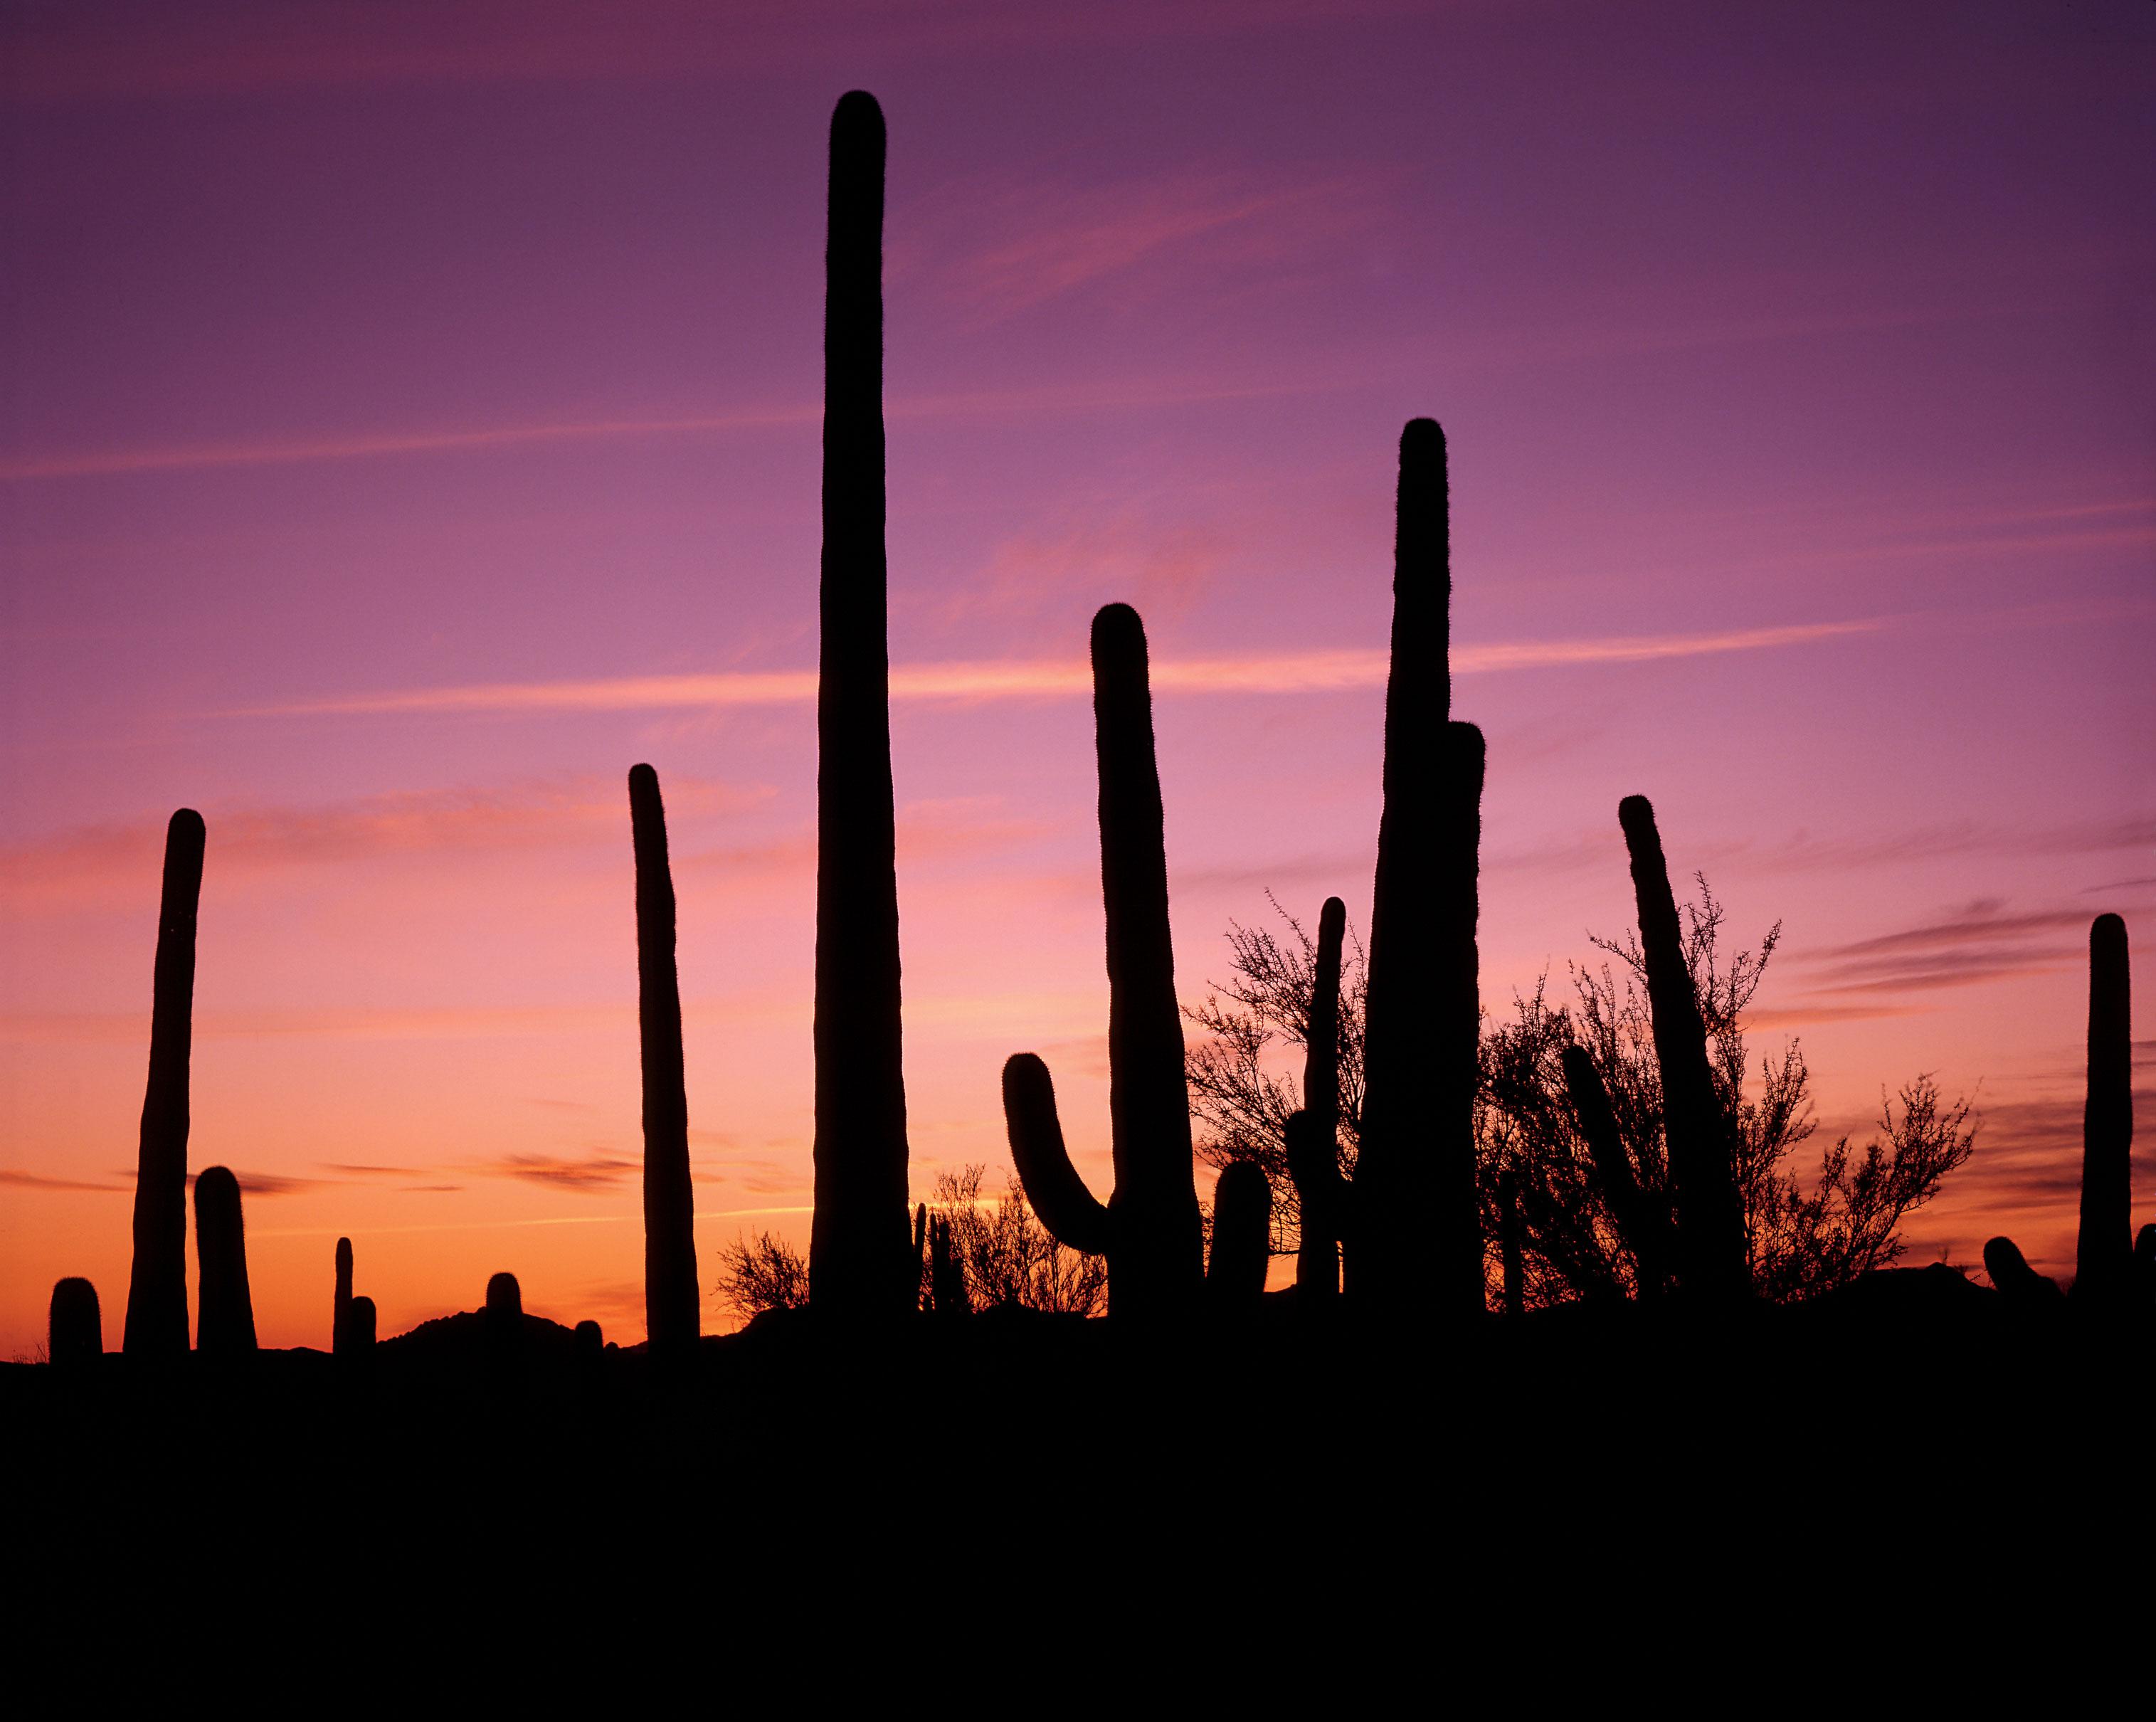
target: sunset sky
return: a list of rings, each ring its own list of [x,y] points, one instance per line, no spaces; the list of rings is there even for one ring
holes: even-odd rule
[[[1225,928],[1341,895],[1364,928],[1374,858],[1396,441],[1406,418],[1437,416],[1452,450],[1455,711],[1488,734],[1480,951],[1488,1009],[1631,923],[1618,799],[1651,796],[1676,873],[1706,871],[1739,939],[1784,928],[1753,1021],[1759,1051],[1802,1037],[1825,1139],[1866,1132],[1887,1089],[1927,1070],[1982,1110],[1977,1156],[1910,1228],[1911,1259],[1968,1262],[2005,1230],[2047,1272],[2071,1271],[2090,918],[2121,912],[2135,940],[2143,1079],[2156,1036],[2156,9],[2144,2],[1861,4],[1093,0],[1087,6],[470,0],[38,4],[0,13],[0,1358],[36,1344],[56,1277],[90,1275],[119,1344],[164,820],[182,804],[206,817],[190,1162],[240,1173],[263,1343],[327,1344],[334,1239],[348,1234],[386,1334],[479,1301],[490,1271],[515,1270],[530,1310],[642,1338],[636,974],[626,769],[656,766],[672,825],[701,1251],[752,1228],[808,1239],[824,181],[832,103],[864,86],[887,115],[886,327],[894,753],[914,1178],[970,1160],[1007,1167],[997,1078],[1012,1051],[1049,1059],[1079,1164],[1106,1194],[1106,1012],[1085,640],[1096,607],[1132,601],[1151,633],[1180,989],[1193,1003],[1226,972]],[[2148,1091],[2135,1218],[2156,1217]]]

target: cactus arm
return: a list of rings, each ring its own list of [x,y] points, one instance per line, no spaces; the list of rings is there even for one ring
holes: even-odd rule
[[[1058,1115],[1050,1075],[1044,1061],[1034,1054],[1021,1053],[1007,1060],[1003,1076],[1004,1102],[1013,1158],[1029,1202],[1043,1226],[1062,1243],[1085,1254],[1110,1255],[1116,1228],[1109,1211],[1095,1198],[1070,1161]]]
[[[1438,1036],[1430,1051],[1435,1139],[1425,1179],[1436,1248],[1432,1267],[1439,1305],[1462,1315],[1480,1316],[1486,1308],[1474,1113],[1479,1077],[1480,1003],[1477,939],[1480,803],[1485,781],[1486,748],[1481,731],[1468,722],[1446,724],[1442,751],[1436,867],[1431,881],[1437,964],[1432,977],[1432,1020]]]
[[[189,1131],[189,1064],[198,914],[206,836],[202,817],[183,808],[172,815],[167,834],[157,948],[148,1079],[141,1120],[133,1229],[133,1255],[122,1347],[131,1355],[172,1358],[185,1354],[188,1345],[185,1258],[187,1147]]]
[[[1741,1298],[1748,1289],[1746,1244],[1726,1127],[1712,1083],[1705,1030],[1685,958],[1676,907],[1651,804],[1636,794],[1620,803],[1620,817],[1630,856],[1664,1104],[1664,1124],[1676,1200],[1678,1283],[1688,1293],[1715,1302]]]
[[[1313,1113],[1303,1109],[1290,1115],[1286,1125],[1286,1155],[1296,1188],[1301,1216],[1301,1246],[1297,1262],[1297,1298],[1312,1302],[1331,1301],[1340,1289],[1340,1242],[1348,1232],[1351,1190],[1339,1173],[1336,1139]]]

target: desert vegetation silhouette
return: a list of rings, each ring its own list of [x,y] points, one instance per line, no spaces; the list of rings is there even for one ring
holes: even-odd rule
[[[1550,1378],[1595,1383],[1601,1403],[1673,1421],[1731,1357],[1815,1385],[1876,1349],[1894,1361],[1969,1354],[1976,1375],[2028,1344],[2144,1346],[2156,1326],[2156,1227],[2132,1228],[2132,1025],[2125,923],[2103,913],[2091,928],[2087,1080],[2076,1274],[2066,1293],[2003,1236],[1985,1247],[1988,1287],[1951,1268],[1895,1269],[1899,1222],[1969,1157],[1972,1112],[1919,1077],[1887,1109],[1883,1144],[1832,1149],[1808,1185],[1786,1164],[1808,1128],[1800,1054],[1768,1062],[1749,1097],[1742,1015],[1772,947],[1724,958],[1716,900],[1680,907],[1654,807],[1635,794],[1614,810],[1629,856],[1637,933],[1605,945],[1624,972],[1576,970],[1571,1005],[1517,1000],[1513,1020],[1485,1029],[1476,943],[1485,738],[1452,709],[1448,447],[1437,422],[1418,417],[1400,433],[1380,815],[1368,947],[1353,939],[1340,897],[1323,901],[1314,939],[1236,931],[1237,980],[1192,1014],[1205,1040],[1187,1043],[1171,937],[1165,825],[1145,625],[1128,604],[1102,607],[1091,627],[1113,1183],[1103,1201],[1075,1165],[1048,1064],[1014,1049],[1000,1079],[1014,1180],[992,1195],[974,1166],[910,1190],[888,670],[881,271],[886,129],[877,103],[858,90],[840,100],[830,123],[823,460],[814,1011],[814,1224],[806,1261],[767,1234],[716,1248],[716,1289],[752,1320],[737,1335],[703,1334],[676,939],[661,783],[648,763],[628,774],[640,1044],[647,1339],[627,1348],[526,1311],[514,1272],[495,1273],[478,1308],[387,1336],[337,1240],[325,1353],[262,1350],[249,1291],[242,1180],[213,1165],[192,1179],[198,1277],[191,1349],[186,1259],[192,1010],[200,885],[216,855],[199,814],[175,812],[166,840],[121,1350],[108,1359],[96,1288],[73,1276],[53,1288],[48,1346],[54,1391],[198,1392],[235,1403],[309,1393],[382,1405],[537,1404],[558,1424],[578,1406],[719,1395],[735,1439],[754,1425],[823,1481],[891,1467],[859,1434],[864,1406],[948,1437],[988,1401],[1027,1442],[1081,1402],[1096,1412],[1118,1477],[1096,1507],[1111,1540],[1168,1495],[1170,1408],[1211,1392],[1253,1427],[1236,1381],[1282,1382],[1301,1441],[1328,1414],[1399,1430],[1458,1429],[1471,1401],[1512,1405],[1516,1439]],[[1293,1252],[1292,1284],[1266,1290],[1270,1256]],[[1376,1437],[1355,1450],[1371,1466],[1407,1462]],[[1196,1184],[1201,1157],[1218,1169],[1207,1203]],[[1276,1061],[1301,1050],[1299,1086]],[[1450,1394],[1441,1417],[1414,1395]]]

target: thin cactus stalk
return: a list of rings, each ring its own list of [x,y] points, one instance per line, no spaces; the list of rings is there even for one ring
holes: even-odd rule
[[[886,136],[882,114],[871,95],[855,90],[841,98],[832,120],[828,239],[819,714],[819,852],[814,1028],[815,1068],[814,1205],[810,1255],[812,1302],[842,1313],[897,1315],[916,1298],[906,1254],[907,1138],[901,1054],[901,979],[889,721],[880,256]]]
[[[952,1221],[947,1215],[932,1217],[927,1233],[932,1308],[941,1317],[964,1316],[971,1313],[970,1298],[967,1289],[963,1262],[955,1249]]]
[[[2128,1294],[2134,1244],[2131,1221],[2132,1057],[2129,954],[2127,928],[2121,916],[2104,913],[2092,923],[2084,1139],[2074,1298],[2078,1301],[2112,1303]]]
[[[1223,1168],[1214,1187],[1211,1247],[1205,1287],[1208,1302],[1222,1312],[1249,1313],[1256,1308],[1264,1293],[1270,1258],[1271,1191],[1263,1169],[1255,1161],[1235,1161]]]
[[[342,1352],[347,1347],[346,1334],[352,1300],[353,1268],[353,1249],[348,1236],[338,1238],[335,1255],[335,1288],[333,1305],[332,1354]]]
[[[189,1072],[198,914],[206,832],[200,815],[183,808],[173,814],[167,827],[157,948],[148,1078],[141,1119],[133,1226],[133,1252],[122,1349],[131,1357],[171,1360],[184,1355],[188,1347],[185,1255],[187,1150],[189,1127]]]
[[[913,1246],[919,1307],[923,1313],[932,1311],[934,1306],[932,1282],[930,1277],[930,1262],[928,1252],[928,1211],[925,1202],[916,1206],[913,1226]]]
[[[1606,1092],[1589,1052],[1573,1044],[1563,1048],[1562,1061],[1568,1095],[1581,1135],[1584,1138],[1620,1240],[1635,1260],[1635,1296],[1642,1302],[1657,1299],[1666,1288],[1671,1252],[1668,1214],[1658,1211],[1655,1199],[1640,1187]]]
[[[104,1352],[100,1303],[94,1285],[88,1278],[71,1277],[60,1279],[54,1285],[49,1309],[48,1360],[54,1366],[69,1370],[95,1362]]]
[[[628,774],[634,846],[639,999],[647,1333],[653,1356],[672,1359],[694,1351],[701,1331],[694,1231],[694,1199],[689,1152],[681,1011],[676,964],[676,907],[669,862],[664,808],[656,774],[649,764],[638,764]]]
[[[1297,1265],[1297,1307],[1310,1314],[1322,1313],[1338,1301],[1340,1244],[1350,1236],[1351,1190],[1339,1171],[1337,1139],[1318,1118],[1306,1109],[1291,1113],[1285,1126],[1286,1159],[1296,1189],[1302,1235]]]
[[[1749,1292],[1746,1241],[1727,1126],[1713,1083],[1704,1025],[1685,956],[1677,911],[1653,810],[1646,798],[1635,795],[1620,803],[1620,817],[1630,854],[1663,1103],[1665,1133],[1675,1200],[1675,1267],[1678,1285],[1694,1301],[1723,1303],[1742,1299]]]
[[[1194,1180],[1181,1017],[1175,991],[1166,876],[1163,815],[1154,745],[1145,634],[1136,611],[1111,604],[1096,614],[1091,632],[1102,876],[1110,997],[1111,1120],[1115,1190],[1103,1210],[1069,1163],[1047,1069],[1033,1054],[1015,1055],[1004,1067],[1004,1097],[1014,1159],[1036,1216],[1065,1245],[1109,1257],[1111,1315],[1152,1319],[1188,1309],[1204,1283],[1204,1241]]]
[[[212,1166],[198,1175],[194,1187],[198,1259],[200,1273],[196,1349],[205,1356],[234,1356],[254,1354],[258,1346],[246,1260],[241,1190],[234,1174],[223,1166]]]
[[[1297,1186],[1300,1238],[1296,1269],[1297,1303],[1306,1308],[1335,1299],[1339,1289],[1339,1203],[1330,1199],[1338,1181],[1337,1144],[1339,1117],[1339,993],[1346,910],[1342,899],[1328,897],[1321,909],[1303,1078],[1305,1130],[1310,1139],[1299,1152],[1313,1158],[1322,1153],[1324,1165],[1297,1169],[1296,1138],[1289,1139],[1290,1167]]]

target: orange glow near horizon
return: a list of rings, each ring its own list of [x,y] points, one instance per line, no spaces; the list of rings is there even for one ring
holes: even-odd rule
[[[701,1266],[741,1229],[808,1237],[820,327],[825,123],[840,90],[874,90],[891,126],[886,260],[892,715],[915,1191],[947,1166],[1008,1167],[997,1081],[1013,1051],[1049,1060],[1079,1166],[1106,1194],[1107,1087],[1086,622],[1104,601],[1135,604],[1151,638],[1180,991],[1193,1004],[1225,972],[1224,931],[1339,894],[1366,928],[1378,817],[1396,437],[1409,416],[1437,416],[1451,445],[1455,710],[1488,735],[1480,951],[1489,1012],[1631,924],[1618,799],[1653,798],[1675,875],[1706,872],[1738,941],[1784,929],[1752,1021],[1759,1051],[1802,1037],[1825,1141],[1868,1134],[1881,1094],[1925,1071],[1981,1111],[1976,1158],[1907,1228],[1908,1257],[1969,1264],[2003,1231],[2046,1272],[2071,1272],[2090,918],[2120,912],[2141,950],[2143,1076],[2156,907],[2154,347],[2135,284],[2156,277],[2155,13],[2101,6],[2057,20],[2002,4],[1730,9],[1687,0],[1542,23],[1527,9],[1107,0],[1077,16],[978,8],[585,8],[552,0],[388,8],[363,28],[345,8],[217,0],[101,30],[69,8],[0,18],[10,133],[8,405],[1,420],[0,1358],[36,1346],[55,1278],[88,1275],[119,1345],[164,820],[182,804],[206,816],[189,1162],[240,1175],[262,1342],[327,1345],[335,1239],[348,1235],[385,1334],[480,1302],[490,1272],[515,1271],[532,1312],[642,1338],[639,1107],[628,767],[658,768],[672,837]],[[2156,1200],[2145,1126],[2137,1221]]]

